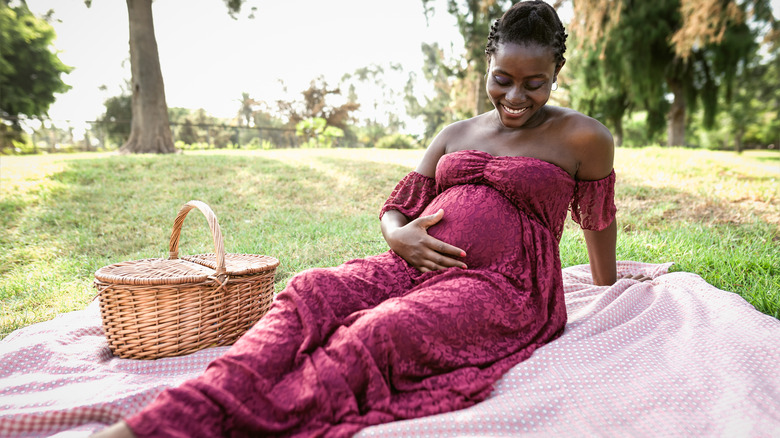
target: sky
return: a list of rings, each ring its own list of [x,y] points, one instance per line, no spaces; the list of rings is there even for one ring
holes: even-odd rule
[[[385,79],[401,91],[408,71],[420,72],[423,61],[420,44],[437,42],[444,48],[453,47],[456,54],[462,52],[463,42],[453,18],[446,11],[446,0],[433,0],[437,13],[426,23],[421,0],[246,0],[239,18],[235,20],[230,17],[223,0],[154,0],[153,7],[155,29],[168,107],[203,108],[216,117],[227,118],[236,116],[242,92],[247,92],[253,99],[274,102],[278,99],[300,99],[300,92],[306,89],[313,78],[323,75],[330,85],[336,85],[344,74],[374,64],[387,67],[390,62],[404,65],[405,74]],[[130,76],[127,9],[125,0],[93,0],[91,8],[86,7],[83,0],[26,0],[30,10],[40,15],[54,9],[53,26],[58,35],[54,45],[62,61],[75,69],[63,78],[73,88],[66,93],[56,95],[56,101],[49,110],[49,116],[59,127],[69,123],[77,128],[87,126],[82,122],[98,118],[105,110],[103,103],[107,98],[119,95]],[[571,14],[564,10],[559,12],[565,24]],[[252,6],[257,8],[254,19],[246,18]],[[772,8],[780,11],[779,0],[771,0]],[[283,92],[279,79],[284,80],[288,93]],[[357,97],[371,99],[362,90]]]
[[[463,42],[452,17],[446,13],[446,0],[436,0],[437,13],[426,23],[421,0],[247,0],[238,19],[230,18],[223,0],[156,0],[153,4],[154,24],[168,107],[203,108],[216,117],[233,117],[239,111],[241,94],[246,91],[253,99],[270,101],[300,94],[314,78],[323,75],[330,85],[335,85],[344,74],[374,64],[401,63],[406,71],[420,71],[423,59],[420,47],[422,42],[438,42],[444,46],[462,50]],[[91,8],[86,7],[83,0],[26,0],[30,9],[38,16],[54,9],[53,26],[57,34],[54,46],[63,62],[75,69],[62,79],[73,88],[66,93],[56,95],[56,102],[50,107],[49,116],[59,126],[68,121],[74,126],[99,117],[105,110],[103,104],[106,99],[120,94],[130,76],[127,9],[125,0],[93,0]],[[256,6],[255,19],[247,18],[252,6]],[[279,78],[287,85],[288,95],[284,94]]]

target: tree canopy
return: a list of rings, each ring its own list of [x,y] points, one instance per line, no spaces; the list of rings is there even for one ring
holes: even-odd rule
[[[286,117],[291,125],[295,126],[303,120],[319,118],[324,119],[327,125],[344,130],[352,119],[352,112],[358,109],[360,105],[353,101],[349,101],[340,105],[330,104],[328,97],[341,95],[341,89],[337,87],[331,89],[324,77],[320,76],[311,81],[309,88],[301,92],[303,101],[289,100],[281,100],[276,102],[281,114]]]
[[[469,89],[472,103],[468,116],[474,116],[482,113],[490,106],[485,90],[485,73],[487,69],[486,58],[484,51],[492,20],[500,17],[503,13],[514,1],[508,0],[447,0],[447,11],[456,19],[460,33],[463,37],[467,63],[462,67],[453,73],[462,81],[462,88]],[[431,4],[433,0],[422,0],[427,18],[436,11]]]
[[[55,94],[66,92],[70,87],[62,80],[62,75],[69,73],[72,69],[61,62],[52,46],[56,33],[45,17],[39,18],[33,15],[24,3],[18,6],[10,6],[8,1],[0,0],[0,118],[2,118],[0,151],[10,147],[12,139],[16,139],[20,132],[19,118],[22,116],[35,117],[45,116],[50,106],[55,100]]]
[[[729,107],[732,97],[737,96],[747,103],[758,91],[745,82],[746,74],[769,71],[756,65],[770,63],[777,59],[780,27],[772,14],[771,0],[571,0],[574,15],[567,27],[572,40],[566,69],[565,94],[573,107],[603,121],[614,133],[618,142],[622,141],[624,119],[636,112],[644,113],[645,139],[660,138],[665,126],[668,145],[686,145],[686,128],[696,115],[697,124],[706,130],[714,129],[716,119],[722,108]],[[431,130],[435,112],[441,117],[445,110],[460,118],[478,114],[489,107],[485,105],[483,76],[485,70],[483,50],[491,20],[500,16],[511,3],[498,0],[447,0],[447,10],[456,20],[465,43],[466,63],[448,63],[455,67],[447,75],[449,99],[440,94],[436,99],[447,99],[447,105],[428,101],[425,106],[410,100],[409,113],[425,117]],[[422,0],[427,18],[433,13],[432,0]],[[473,104],[468,112],[460,111],[465,95]],[[764,118],[763,114],[749,113],[742,118]],[[430,58],[431,47],[423,47],[424,57]],[[557,10],[565,1],[550,1]],[[747,129],[746,135],[763,130]],[[762,42],[769,49],[761,51]],[[754,138],[768,138],[762,134]]]
[[[735,77],[742,72],[757,55],[763,24],[777,30],[777,24],[772,15],[769,0],[661,0],[650,2],[635,0],[574,0],[574,20],[571,24],[571,31],[575,36],[582,66],[578,71],[581,82],[580,91],[596,88],[594,93],[573,93],[583,107],[605,117],[612,122],[611,128],[620,130],[619,122],[625,110],[640,109],[648,113],[648,128],[651,133],[660,129],[666,122],[668,128],[667,141],[670,146],[686,144],[686,126],[691,111],[701,106],[704,112],[703,125],[712,128],[718,109],[718,90],[725,90],[726,102],[731,98]],[[667,94],[673,96],[671,102],[666,99]]]
[[[406,112],[413,117],[422,117],[424,124],[423,143],[428,144],[440,130],[455,120],[455,116],[451,96],[454,90],[453,72],[458,66],[450,65],[445,59],[444,54],[438,44],[427,44],[423,43],[422,50],[424,56],[423,73],[425,79],[433,84],[434,93],[433,97],[426,97],[425,102],[421,104],[415,95],[414,84],[417,75],[411,74],[406,86]]]

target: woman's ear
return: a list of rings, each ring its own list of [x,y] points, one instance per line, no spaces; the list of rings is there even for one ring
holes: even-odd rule
[[[558,65],[555,70],[554,77],[554,82],[557,81],[557,76],[561,70],[564,65],[566,61],[564,58]]]

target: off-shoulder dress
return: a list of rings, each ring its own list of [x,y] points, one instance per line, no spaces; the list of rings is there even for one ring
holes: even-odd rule
[[[467,268],[420,273],[391,251],[331,268],[314,268],[296,275],[276,298],[271,310],[198,378],[162,392],[152,404],[126,420],[137,436],[301,436],[348,436],[369,425],[463,409],[485,399],[500,376],[564,331],[566,316],[558,245],[568,210],[582,228],[600,231],[614,220],[614,172],[598,181],[577,181],[556,165],[535,158],[496,156],[472,149],[445,154],[438,163],[435,179],[413,172],[400,181],[381,211],[397,210],[412,218],[445,209],[444,219],[427,230],[433,236],[465,250]]]

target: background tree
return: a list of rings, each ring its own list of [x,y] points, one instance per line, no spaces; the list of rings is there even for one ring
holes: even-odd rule
[[[182,142],[189,145],[199,143],[200,139],[198,135],[197,131],[193,123],[190,119],[184,119],[181,123],[179,133],[178,131],[177,139]]]
[[[734,0],[661,0],[650,2],[635,0],[573,0],[575,20],[571,24],[572,33],[577,34],[580,48],[591,58],[596,54],[604,64],[604,69],[617,70],[616,76],[632,80],[610,82],[620,86],[632,105],[647,111],[649,130],[657,129],[663,119],[662,111],[666,108],[667,140],[668,145],[685,145],[685,129],[689,112],[701,104],[704,111],[703,123],[705,127],[712,127],[718,107],[718,90],[723,86],[729,99],[736,75],[745,68],[754,55],[761,28],[754,23],[769,23],[773,30],[777,28],[768,0],[749,0],[739,3]],[[670,105],[661,98],[668,94],[673,96]]]
[[[353,104],[360,104],[360,112],[355,117],[355,123],[351,128],[356,132],[358,144],[368,146],[375,146],[379,140],[386,136],[399,133],[406,125],[399,114],[404,102],[404,94],[402,89],[391,86],[388,82],[395,83],[403,81],[405,73],[402,65],[397,63],[390,63],[385,66],[374,64],[356,69],[353,73],[343,74],[338,88],[349,90],[347,94],[347,101]]]
[[[152,8],[152,0],[126,0],[128,10],[130,58],[132,77],[132,119],[130,136],[120,151],[127,153],[175,153],[169,122],[162,75],[160,66],[157,43],[155,38]],[[224,0],[232,17],[239,12],[244,0]],[[87,6],[91,6],[92,0],[84,0]]]
[[[755,91],[749,103],[749,109],[756,110],[755,115],[746,125],[745,132],[741,140],[750,145],[771,145],[776,149],[780,149],[780,49],[776,44],[773,55],[760,65],[748,72],[746,82]],[[743,90],[749,87],[744,87]]]
[[[21,133],[20,116],[41,117],[46,115],[49,108],[55,99],[54,94],[66,92],[70,87],[63,82],[61,76],[70,72],[72,68],[63,64],[52,50],[52,43],[56,36],[55,31],[47,21],[47,17],[37,18],[29,10],[24,2],[17,6],[11,7],[8,0],[0,0],[0,152],[8,151],[12,146],[14,140],[18,140]]]
[[[623,118],[638,108],[647,113],[645,139],[653,138],[666,126],[665,117],[670,105],[665,98],[664,81],[657,79],[665,74],[665,63],[658,60],[671,55],[662,35],[670,33],[666,11],[660,8],[644,7],[641,14],[617,18],[605,12],[609,11],[613,14],[620,9],[599,10],[597,14],[601,20],[615,20],[609,29],[610,38],[593,38],[584,31],[595,32],[590,29],[584,29],[582,21],[575,20],[571,25],[571,53],[566,67],[572,87],[572,107],[600,120],[610,128],[618,145],[622,144],[624,136]],[[648,33],[662,36],[658,38],[648,38]],[[674,1],[658,0],[669,4]]]
[[[780,60],[776,51],[762,56],[756,56],[749,65],[738,73],[731,96],[727,96],[726,90],[721,90],[718,97],[722,107],[727,107],[728,111],[722,111],[716,115],[715,129],[705,130],[702,122],[703,113],[694,114],[692,128],[703,146],[710,148],[730,148],[739,153],[746,148],[767,146],[776,148],[780,143],[780,73]],[[747,86],[737,86],[737,84],[747,84]]]
[[[66,149],[74,143],[73,134],[73,130],[71,126],[59,127],[50,119],[41,120],[41,126],[34,130],[33,134],[35,138],[36,147],[53,152]]]
[[[736,86],[731,90],[722,93],[722,99],[727,105],[729,111],[724,111],[718,121],[728,128],[736,152],[741,153],[746,143],[751,144],[780,145],[780,97],[780,77],[778,77],[778,59],[776,53],[769,61],[764,63],[760,62],[760,57],[755,56],[756,61],[737,72],[736,82],[747,86]]]
[[[238,125],[241,126],[244,124],[248,127],[253,123],[253,115],[255,111],[255,107],[259,104],[255,99],[251,98],[249,93],[245,92],[242,92],[242,97],[238,100],[240,103],[240,108],[238,112],[237,117]]]
[[[330,88],[324,77],[320,76],[310,82],[309,88],[301,92],[303,100],[280,100],[276,102],[280,114],[287,119],[290,126],[295,127],[302,121],[313,119],[324,119],[327,126],[338,128],[347,136],[349,132],[349,126],[353,119],[351,114],[361,106],[357,102],[347,101],[339,105],[330,102],[334,97],[341,96],[341,88]]]
[[[104,103],[106,110],[100,120],[103,132],[111,143],[121,146],[129,139],[132,114],[132,101],[131,96],[124,91],[118,96],[114,96],[107,99]]]
[[[464,40],[466,63],[454,74],[463,81],[465,86],[471,88],[471,94],[472,106],[467,116],[473,116],[485,112],[490,106],[485,89],[485,73],[487,68],[484,50],[492,21],[500,17],[514,1],[508,0],[447,0],[447,11],[456,18],[459,30]],[[432,4],[434,0],[422,0],[427,19],[436,12]]]
[[[344,136],[344,131],[334,126],[327,125],[327,121],[320,117],[313,117],[301,121],[296,124],[296,135],[306,139],[301,147],[312,148],[316,148],[320,147],[329,148],[333,147],[335,141]]]
[[[409,116],[423,118],[424,131],[421,143],[427,145],[440,130],[455,120],[454,112],[451,106],[451,95],[454,91],[453,86],[459,64],[452,65],[445,60],[444,53],[437,43],[431,44],[424,43],[420,46],[424,56],[423,71],[424,78],[433,85],[433,95],[424,97],[425,101],[422,105],[415,93],[414,85],[417,77],[412,71],[406,86],[406,110]]]
[[[598,51],[589,51],[581,53],[576,53],[568,58],[565,69],[569,78],[567,85],[571,90],[571,106],[603,122],[612,132],[616,145],[622,145],[624,137],[623,118],[629,113],[632,106],[627,90],[631,86],[625,83],[627,79],[623,75],[621,70],[610,68],[611,64],[620,60],[611,59],[617,51],[607,49],[600,58]],[[663,96],[658,97],[663,100]]]

